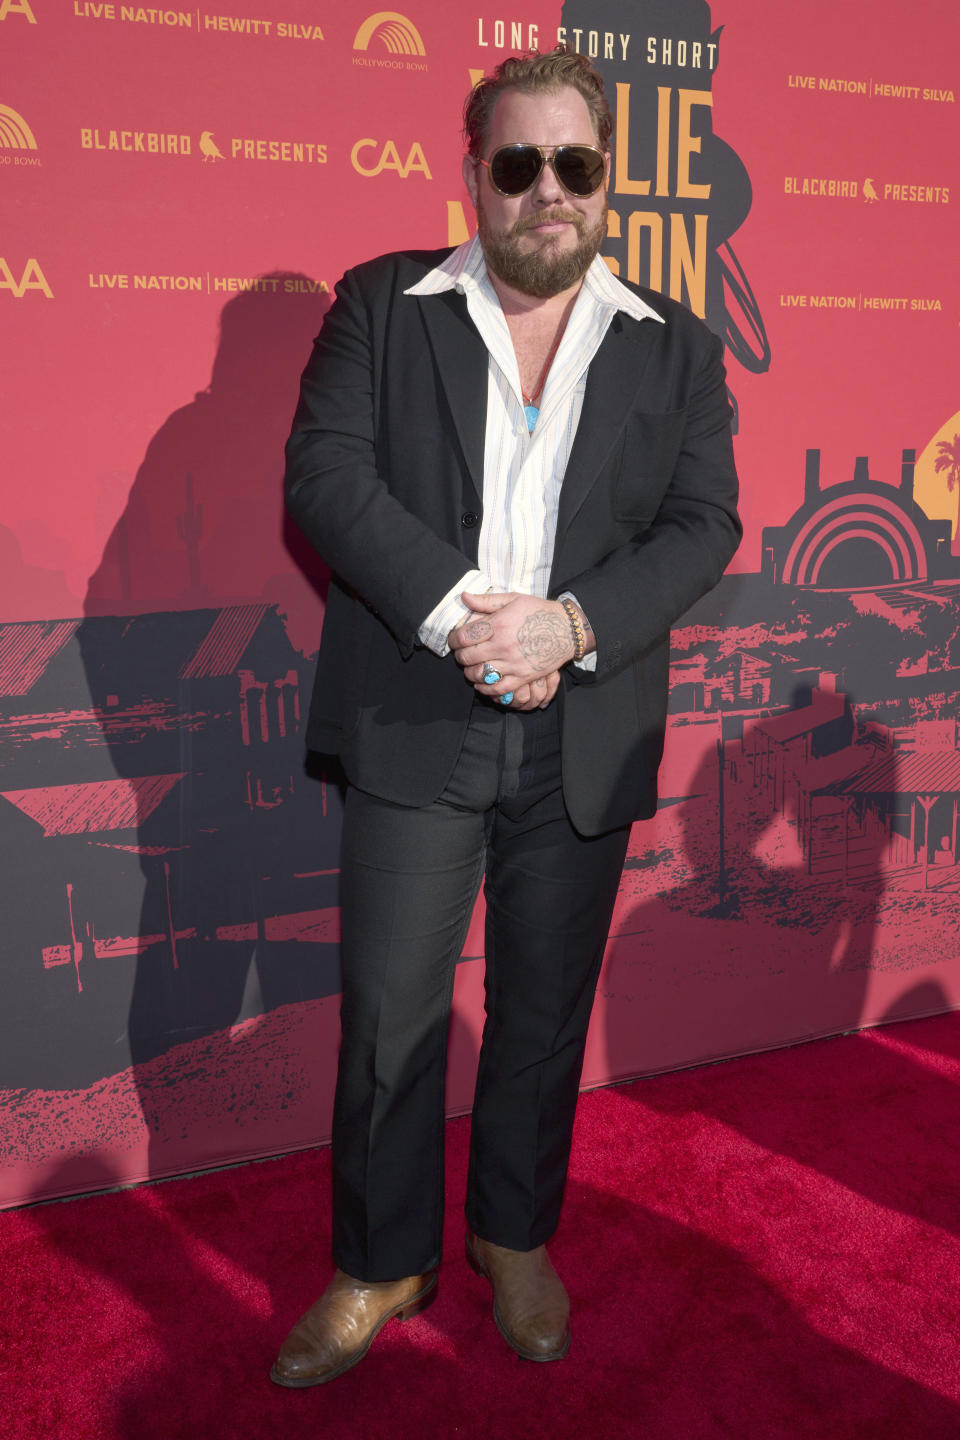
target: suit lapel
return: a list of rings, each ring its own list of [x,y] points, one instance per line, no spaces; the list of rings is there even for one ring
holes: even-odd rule
[[[582,505],[622,431],[629,412],[634,406],[661,326],[655,320],[636,321],[618,312],[590,366],[579,425],[564,477],[558,509],[557,545]],[[451,291],[418,298],[423,321],[453,422],[478,499],[482,496],[489,352],[469,316],[464,296]]]
[[[488,375],[488,357],[485,345],[468,314],[465,298],[453,290],[436,295],[419,297],[418,301],[439,377],[448,401],[452,419],[477,496],[482,497]]]
[[[585,500],[610,452],[618,441],[630,410],[634,407],[650,358],[653,346],[662,328],[656,320],[636,321],[618,312],[614,317],[603,341],[590,365],[581,416],[562,485],[558,509],[557,546]]]

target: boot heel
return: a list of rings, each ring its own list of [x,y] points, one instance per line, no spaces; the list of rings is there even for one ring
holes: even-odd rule
[[[438,1278],[434,1277],[428,1288],[413,1298],[397,1311],[396,1318],[402,1322],[414,1317],[427,1309],[438,1296]]]

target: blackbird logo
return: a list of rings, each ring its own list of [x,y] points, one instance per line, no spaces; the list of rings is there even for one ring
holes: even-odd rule
[[[873,202],[878,201],[879,197],[875,189],[873,179],[868,177],[864,179],[862,187],[864,198],[867,202]]]
[[[206,131],[201,134],[199,145],[200,150],[203,156],[204,162],[221,160],[225,158],[213,139],[212,132]]]

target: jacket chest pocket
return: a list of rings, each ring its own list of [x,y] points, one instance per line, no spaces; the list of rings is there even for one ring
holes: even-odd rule
[[[617,520],[651,521],[657,513],[664,494],[673,476],[682,445],[686,416],[686,409],[656,413],[633,413],[626,423],[618,473],[614,491],[614,507]]]

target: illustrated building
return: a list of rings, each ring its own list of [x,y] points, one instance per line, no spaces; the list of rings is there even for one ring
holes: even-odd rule
[[[960,848],[960,757],[956,722],[920,722],[898,732],[877,723],[856,724],[848,697],[836,689],[834,677],[823,675],[807,704],[757,722],[744,734],[743,755],[754,788],[767,796],[772,810],[785,815],[795,827],[808,874],[826,882],[849,883],[872,878],[881,866],[897,870],[921,869],[925,889],[929,867],[954,874]]]
[[[292,647],[277,606],[259,604],[0,626],[0,844],[6,857],[0,892],[5,921],[18,939],[19,994],[29,995],[31,1022],[40,1028],[76,996],[83,1009],[53,1062],[14,1009],[0,1019],[0,1068],[7,1086],[30,1088],[42,1069],[69,1090],[148,1059],[184,1042],[278,1007],[338,992],[338,807],[337,788],[304,772],[300,697],[310,678],[311,662]]]

